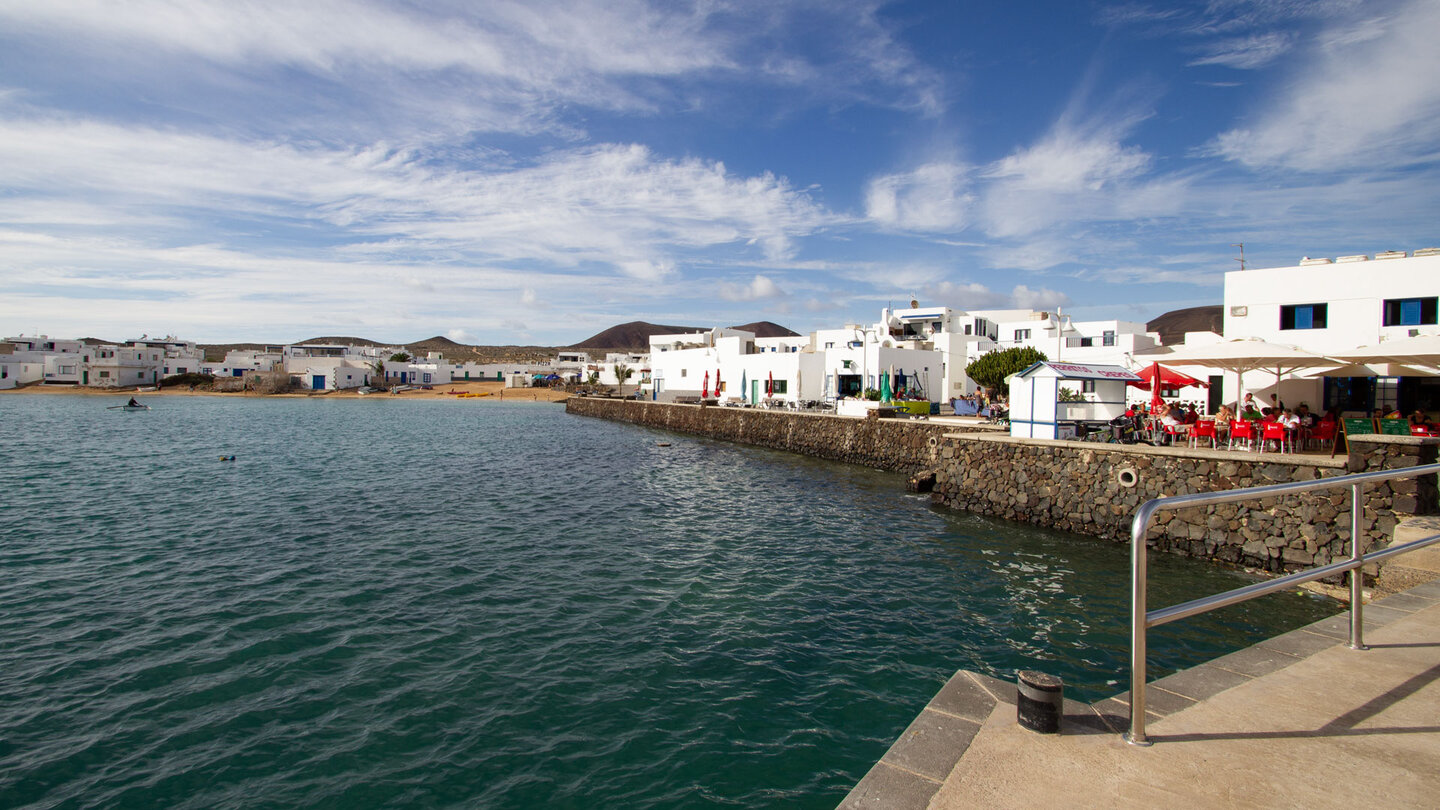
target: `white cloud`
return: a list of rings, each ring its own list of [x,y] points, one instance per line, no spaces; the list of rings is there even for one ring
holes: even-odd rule
[[[968,211],[975,197],[967,192],[968,168],[957,163],[933,162],[908,172],[887,175],[873,179],[868,185],[866,196],[866,213],[869,218],[888,227],[917,231],[950,231],[963,229],[966,224]]]
[[[1023,285],[1018,285],[1012,290],[1011,297],[1016,307],[1035,310],[1052,310],[1058,307],[1062,307],[1070,303],[1070,297],[1064,293],[1046,288],[1033,290]]]
[[[1212,142],[1211,153],[1254,167],[1283,167],[1307,171],[1391,168],[1440,159],[1440,76],[1440,49],[1434,46],[1440,31],[1440,5],[1430,0],[1411,0],[1385,19],[1367,21],[1364,36],[1352,36],[1352,31],[1333,31],[1319,37],[1323,47],[1315,48],[1298,67],[1292,87],[1257,113],[1250,125],[1224,132]]]
[[[1220,65],[1237,69],[1254,70],[1268,65],[1291,48],[1293,41],[1289,35],[1277,31],[1223,40],[1208,44],[1202,48],[1203,55],[1189,62],[1189,66]]]
[[[757,274],[747,285],[738,285],[731,283],[720,283],[717,294],[724,300],[734,302],[745,302],[772,299],[784,297],[784,293],[775,282],[766,276]]]

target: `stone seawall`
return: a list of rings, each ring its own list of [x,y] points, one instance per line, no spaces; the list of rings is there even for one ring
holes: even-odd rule
[[[1435,461],[1437,440],[1406,437],[1355,437],[1349,455],[1333,459],[1326,457],[1089,444],[974,435],[946,437],[932,498],[943,506],[1127,542],[1137,506],[1153,498],[1334,477],[1349,472],[1412,466]],[[1351,523],[1348,487],[1250,503],[1217,505],[1158,514],[1150,535],[1154,548],[1278,572],[1325,564],[1347,557]],[[1436,511],[1435,485],[1432,477],[1370,486],[1366,491],[1362,549],[1387,542],[1399,518]]]
[[[1318,479],[1363,471],[1435,463],[1440,439],[1382,436],[1352,437],[1349,455],[1336,457],[1112,445],[1014,438],[977,427],[969,432],[953,423],[867,418],[596,398],[571,398],[566,412],[787,451],[913,475],[934,473],[933,501],[946,507],[1126,542],[1137,506],[1158,497]],[[1158,514],[1150,539],[1156,549],[1278,572],[1325,564],[1347,557],[1350,532],[1350,489],[1343,488],[1251,503],[1219,505]],[[1411,515],[1440,513],[1434,476],[1367,486],[1362,523],[1364,550],[1388,541],[1398,520]],[[1121,471],[1134,474],[1134,486],[1121,485]]]
[[[957,431],[957,425],[905,419],[846,418],[830,415],[596,398],[572,398],[566,402],[567,412],[792,452],[912,475],[937,468],[942,438]]]

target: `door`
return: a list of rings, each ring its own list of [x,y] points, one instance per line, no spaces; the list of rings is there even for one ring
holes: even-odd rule
[[[325,375],[313,375],[312,380],[312,390],[325,390]]]

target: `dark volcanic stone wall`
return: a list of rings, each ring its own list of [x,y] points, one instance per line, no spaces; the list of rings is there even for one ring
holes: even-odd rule
[[[1355,438],[1349,458],[1304,457],[1058,442],[1003,437],[951,436],[944,443],[932,498],[943,506],[1127,542],[1137,507],[1153,498],[1334,477],[1353,471],[1402,467],[1425,463],[1424,440],[1391,441],[1391,437]],[[1159,513],[1149,535],[1154,548],[1273,571],[1291,570],[1325,564],[1349,557],[1350,495],[1349,487],[1238,504],[1226,504]],[[1434,478],[1368,486],[1361,523],[1364,550],[1388,541],[1399,518],[1435,510]],[[1132,488],[1119,483],[1122,470],[1133,471],[1137,482]]]
[[[1127,542],[1136,508],[1152,498],[1340,476],[1348,472],[1406,467],[1435,462],[1440,439],[1380,436],[1352,437],[1349,457],[1303,456],[1093,444],[1013,438],[985,430],[966,434],[961,426],[924,421],[840,418],[836,416],[596,398],[571,398],[566,405],[568,412],[793,452],[914,475],[921,472],[934,473],[933,501],[945,507]],[[1347,557],[1350,532],[1349,487],[1240,504],[1225,504],[1158,514],[1149,541],[1160,550],[1278,572],[1326,564]],[[1395,524],[1405,516],[1438,512],[1435,476],[1367,486],[1362,524],[1364,550],[1389,541]],[[1134,487],[1120,486],[1120,471],[1134,471],[1137,481]]]
[[[570,398],[566,404],[567,412],[743,443],[909,474],[936,468],[942,437],[956,432],[956,426],[914,420],[841,418],[836,416],[726,407],[715,407],[597,398]]]

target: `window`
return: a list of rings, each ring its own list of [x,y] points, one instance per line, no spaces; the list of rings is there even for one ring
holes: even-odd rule
[[[1080,347],[1092,347],[1094,339],[1089,337],[1072,337],[1066,339],[1066,346],[1071,348]]]
[[[1081,393],[1095,393],[1096,388],[1095,384],[1096,380],[1081,380]]]
[[[770,392],[775,395],[783,394],[787,393],[787,380],[774,380],[773,385]]]
[[[1404,326],[1433,325],[1437,324],[1437,296],[1428,298],[1388,299],[1383,302],[1383,326]]]
[[[1103,331],[1102,338],[1102,345],[1108,347],[1112,347],[1116,345],[1116,333],[1112,330]]]
[[[108,379],[110,376],[110,371],[99,371],[98,376],[101,379]]]
[[[825,347],[827,349],[833,349],[834,347],[834,342],[826,342]]]
[[[1014,332],[1014,340],[1017,341],[1027,340],[1031,338],[1031,329],[1016,329]]]
[[[972,325],[965,325],[963,331],[964,335],[972,335]]]
[[[683,368],[680,371],[680,376],[683,378],[687,376],[688,370]]]
[[[1328,304],[1289,305],[1282,306],[1280,310],[1280,330],[1305,329],[1322,329],[1326,328]]]

